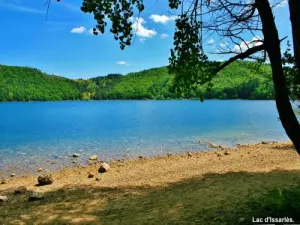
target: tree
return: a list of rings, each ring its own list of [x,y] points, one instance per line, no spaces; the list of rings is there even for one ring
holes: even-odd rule
[[[295,62],[298,69],[300,68],[300,13],[299,15],[300,9],[300,2],[296,0],[289,0],[290,18],[292,26],[293,39],[294,47]]]
[[[272,69],[272,77],[274,85],[276,104],[281,122],[287,134],[293,143],[298,153],[300,154],[300,126],[290,102],[288,86],[283,67],[283,63],[280,44],[282,40],[279,37],[277,28],[274,19],[273,7],[283,2],[275,2],[272,6],[269,0],[194,0],[187,5],[184,1],[178,0],[169,0],[169,8],[177,11],[178,15],[174,37],[174,47],[171,51],[170,64],[169,68],[171,72],[175,73],[175,78],[174,87],[176,92],[184,92],[190,89],[196,89],[199,84],[210,83],[215,74],[233,62],[240,59],[255,59],[262,62],[269,58]],[[135,10],[139,13],[144,10],[144,5],[142,0],[83,0],[82,11],[88,13],[93,13],[97,24],[93,31],[96,36],[99,32],[104,33],[107,25],[107,19],[111,20],[111,27],[110,32],[114,34],[114,38],[119,41],[121,50],[130,45],[133,35],[133,31],[131,19]],[[218,34],[225,44],[225,40],[236,46],[233,50],[228,43],[224,48],[219,50],[223,54],[235,55],[224,63],[210,63],[204,51],[202,42],[204,34],[210,34],[212,33]],[[300,21],[300,6],[299,0],[289,0],[290,16],[293,32],[294,53],[296,68],[300,68],[300,31],[299,27]],[[245,38],[245,33],[252,34],[253,40],[249,42]],[[261,38],[256,34],[262,34],[264,38]]]

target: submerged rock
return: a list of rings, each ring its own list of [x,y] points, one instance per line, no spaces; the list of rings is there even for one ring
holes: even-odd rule
[[[40,192],[32,192],[28,200],[29,201],[35,201],[40,200],[44,198],[44,194]]]
[[[37,171],[39,172],[43,171],[43,168],[38,168]]]
[[[88,159],[91,160],[97,160],[98,158],[98,156],[97,155],[93,155]]]
[[[53,179],[51,175],[45,174],[46,175],[42,175],[37,178],[38,180],[38,185],[40,186],[49,185],[53,183]]]
[[[16,175],[17,174],[13,173],[9,176],[13,177],[16,176]]]
[[[79,157],[80,157],[80,154],[76,153],[74,153],[73,156],[74,158]]]
[[[211,148],[217,148],[220,147],[215,144],[213,143],[208,143],[208,146]]]
[[[13,192],[16,194],[23,194],[27,192],[27,188],[24,186],[20,186]]]
[[[109,164],[107,163],[102,163],[99,168],[98,171],[99,173],[103,173],[107,172],[110,168]]]

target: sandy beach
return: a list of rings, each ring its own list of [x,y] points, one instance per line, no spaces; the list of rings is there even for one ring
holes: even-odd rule
[[[148,189],[168,187],[175,184],[191,179],[199,179],[203,182],[208,182],[207,174],[217,174],[219,175],[231,173],[250,173],[261,174],[270,173],[273,171],[296,171],[300,170],[300,158],[290,143],[260,143],[260,144],[240,146],[236,148],[228,149],[217,149],[212,151],[202,152],[188,152],[181,154],[177,154],[147,158],[140,158],[132,160],[121,160],[113,162],[109,171],[102,174],[98,173],[99,162],[86,167],[82,167],[65,169],[51,173],[54,181],[51,185],[41,186],[36,186],[38,174],[6,179],[6,184],[0,184],[0,195],[7,195],[9,199],[13,199],[10,204],[10,200],[5,202],[6,206],[0,204],[0,208],[12,206],[20,201],[27,204],[28,194],[19,199],[14,193],[15,189],[21,186],[25,186],[30,194],[31,191],[36,191],[44,193],[51,193],[63,190],[74,190],[84,188],[95,194],[99,188],[107,190],[107,188],[129,190],[130,195],[135,192],[131,189],[147,188]],[[90,216],[91,221],[97,221],[96,216]],[[282,186],[294,185],[294,181],[290,184],[279,184]],[[88,174],[94,174],[93,178],[88,178]],[[78,222],[86,222],[90,220],[83,219]],[[79,218],[87,218],[84,215]],[[298,177],[295,183],[299,182]],[[27,221],[22,219],[17,221]],[[28,218],[32,218],[30,214]],[[7,213],[10,214],[8,209]]]
[[[53,184],[45,186],[37,187],[37,175],[31,175],[7,179],[7,184],[0,185],[0,193],[16,188],[21,185],[26,186],[29,190],[50,191],[56,190],[66,186],[79,185],[92,185],[106,187],[110,187],[143,186],[147,185],[152,186],[166,185],[170,183],[175,183],[181,180],[190,178],[208,173],[221,173],[245,171],[250,172],[266,172],[277,169],[291,170],[300,169],[300,158],[297,153],[293,150],[291,143],[269,143],[265,144],[246,145],[235,148],[227,149],[220,149],[203,152],[192,152],[180,154],[176,154],[131,160],[124,159],[115,161],[111,164],[111,168],[107,173],[99,174],[97,171],[101,163],[97,161],[94,165],[86,166],[79,166],[76,168],[70,168],[51,173],[54,180]],[[95,177],[91,179],[87,178],[89,173],[93,173]],[[99,177],[100,183],[94,180]],[[42,171],[41,174],[48,172]]]

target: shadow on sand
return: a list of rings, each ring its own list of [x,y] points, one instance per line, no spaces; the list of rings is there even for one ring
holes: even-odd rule
[[[267,173],[253,173],[243,172],[220,174],[207,174],[203,176],[185,180],[181,182],[169,184],[163,187],[131,187],[103,188],[91,186],[78,186],[66,187],[57,191],[46,193],[44,199],[36,202],[27,202],[28,195],[18,196],[11,194],[9,202],[0,204],[0,224],[201,224],[206,225],[213,224],[217,225],[224,224],[252,224],[252,217],[265,217],[269,216],[276,217],[292,217],[295,222],[300,222],[300,170],[291,171],[275,170]]]

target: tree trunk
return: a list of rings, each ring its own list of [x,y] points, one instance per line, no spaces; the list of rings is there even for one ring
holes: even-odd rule
[[[282,59],[280,45],[280,41],[277,28],[276,27],[273,14],[268,0],[255,0],[255,5],[258,10],[261,20],[262,24],[264,39],[264,44],[270,60],[272,69],[272,75],[274,86],[275,92],[275,96],[276,104],[280,119],[283,126],[288,136],[293,143],[298,153],[300,154],[300,126],[298,121],[296,117],[289,99],[287,86],[285,80],[282,64]]]
[[[290,17],[292,28],[293,38],[294,50],[294,54],[297,68],[300,69],[300,1],[298,0],[289,0]]]

